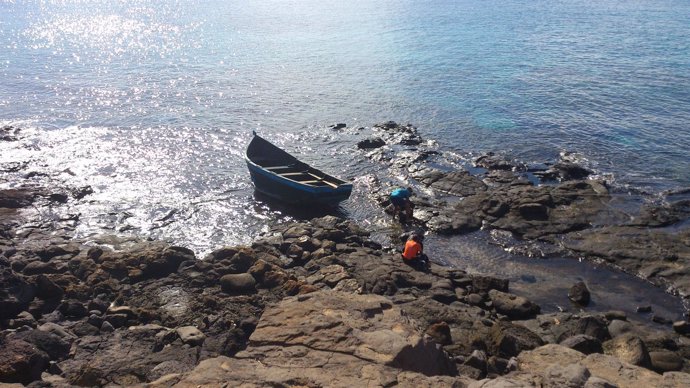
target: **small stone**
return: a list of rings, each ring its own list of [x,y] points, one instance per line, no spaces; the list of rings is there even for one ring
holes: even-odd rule
[[[578,351],[585,354],[602,353],[603,351],[601,342],[596,338],[584,334],[580,334],[567,338],[559,344]]]
[[[650,305],[647,305],[643,306],[637,306],[636,311],[638,313],[649,313],[652,311],[652,307]]]
[[[652,316],[652,320],[653,322],[665,325],[673,323],[672,322],[672,321],[666,318],[655,314],[655,315]]]
[[[686,335],[690,334],[690,322],[684,321],[673,322],[673,327],[674,331],[682,335]]]
[[[100,330],[103,332],[113,332],[115,329],[111,323],[107,321],[103,321],[103,322],[101,325]]]
[[[255,291],[256,280],[251,274],[245,273],[239,274],[232,274],[224,275],[220,280],[220,284],[223,291],[228,292],[248,292]]]
[[[568,293],[568,298],[572,301],[582,306],[586,306],[589,304],[591,296],[590,292],[584,282],[581,281],[574,284],[570,289]]]
[[[184,343],[193,346],[201,345],[204,341],[206,337],[200,330],[193,326],[184,326],[176,329],[177,334]]]
[[[611,337],[615,338],[626,333],[630,332],[633,328],[632,324],[626,321],[615,319],[609,323],[607,328]]]

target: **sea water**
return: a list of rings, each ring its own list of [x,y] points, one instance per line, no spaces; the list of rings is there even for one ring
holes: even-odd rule
[[[77,234],[83,237],[105,232],[129,233],[167,239],[202,254],[220,246],[247,242],[271,224],[291,218],[289,211],[255,197],[242,157],[253,130],[318,167],[356,182],[352,200],[343,205],[343,215],[385,230],[387,222],[370,196],[382,169],[357,150],[358,131],[333,131],[328,125],[341,122],[354,129],[389,120],[412,124],[440,150],[466,160],[486,151],[502,152],[532,164],[555,160],[561,152],[571,152],[621,193],[653,194],[690,185],[690,3],[682,0],[519,1],[515,0],[193,1],[135,0],[0,1],[0,124],[21,127],[20,141],[0,143],[1,187],[16,186],[28,171],[42,171],[70,186],[91,185],[95,193],[63,211],[82,214]],[[20,172],[7,172],[13,163],[23,164]]]

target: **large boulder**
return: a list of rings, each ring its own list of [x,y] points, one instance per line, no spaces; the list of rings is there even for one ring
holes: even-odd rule
[[[467,379],[442,376],[455,373],[454,364],[439,346],[425,337],[415,323],[385,298],[377,295],[357,295],[328,290],[283,299],[279,304],[265,310],[245,350],[236,354],[235,358],[219,357],[203,361],[191,373],[167,377],[153,383],[152,386],[170,386],[176,383],[180,386],[212,386],[231,381],[233,385],[262,387],[285,386],[328,386],[339,387],[370,386],[391,386],[398,385],[436,387],[466,386]]]

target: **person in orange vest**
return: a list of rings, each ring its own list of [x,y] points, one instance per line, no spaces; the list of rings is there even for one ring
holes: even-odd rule
[[[406,242],[402,254],[403,261],[407,264],[415,268],[423,270],[427,270],[429,265],[428,257],[423,252],[423,237],[418,234],[413,233]]]

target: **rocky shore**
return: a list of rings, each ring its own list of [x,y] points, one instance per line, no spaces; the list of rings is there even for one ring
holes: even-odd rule
[[[542,314],[540,306],[512,292],[508,280],[433,264],[425,273],[402,264],[399,253],[371,239],[370,232],[353,221],[330,216],[272,227],[249,246],[227,246],[200,258],[188,249],[162,242],[105,235],[83,241],[73,237],[79,216],[66,215],[46,220],[31,216],[31,211],[89,196],[90,188],[50,188],[25,186],[0,192],[0,386],[167,386],[321,387],[332,386],[487,387],[690,387],[690,324],[657,318],[658,328],[638,324],[619,311],[588,313],[585,306],[590,298],[585,284],[575,284],[569,296],[585,311]],[[565,160],[537,170],[491,154],[475,160],[485,171],[481,176],[459,169],[441,170],[419,162],[432,155],[412,126],[388,123],[377,126],[378,137],[360,146],[372,159],[404,170],[409,181],[428,190],[414,197],[417,226],[433,233],[454,234],[489,228],[518,238],[521,252],[533,252],[535,241],[551,245],[551,249],[606,262],[663,286],[687,299],[690,294],[690,236],[687,228],[672,228],[688,220],[690,209],[682,193],[668,193],[666,201],[642,207],[634,216],[610,205],[612,196],[605,182],[588,179],[589,171]],[[387,187],[380,185],[379,202],[385,208]],[[404,153],[391,153],[390,145],[409,146]],[[527,173],[551,183],[535,185]]]

